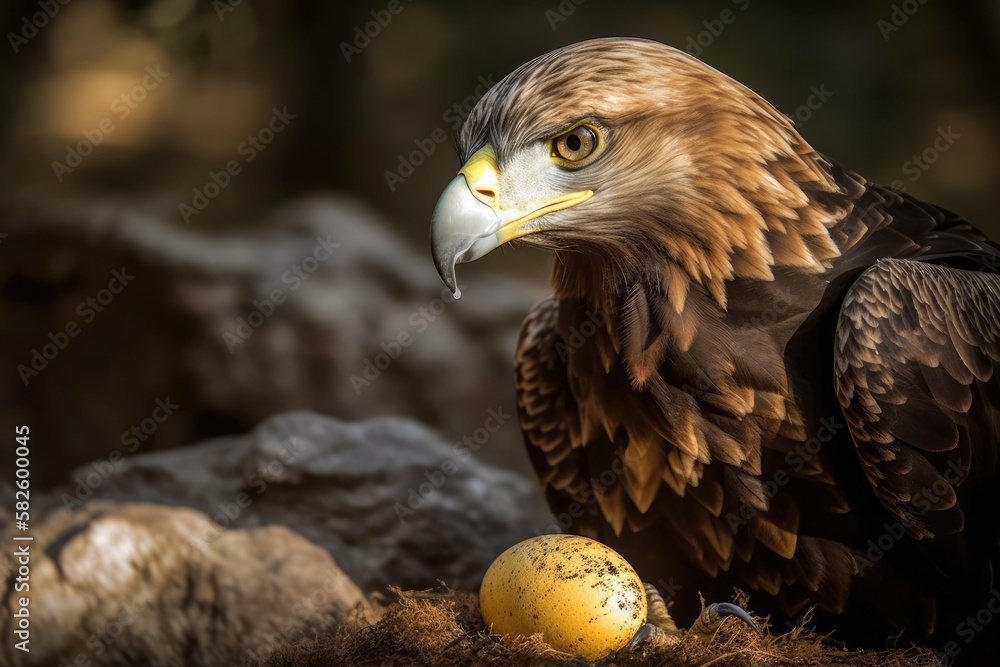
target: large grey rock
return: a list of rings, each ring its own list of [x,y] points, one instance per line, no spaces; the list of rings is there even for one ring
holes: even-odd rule
[[[175,216],[118,203],[19,203],[0,205],[0,294],[0,365],[9,376],[0,385],[0,432],[11,432],[14,424],[29,424],[46,447],[48,461],[35,470],[35,485],[61,483],[71,468],[89,460],[176,446],[218,435],[243,432],[273,413],[305,408],[352,420],[390,413],[417,418],[457,440],[479,427],[490,408],[514,409],[512,362],[520,322],[542,291],[495,277],[464,286],[464,299],[452,303],[426,252],[415,253],[369,211],[351,200],[331,198],[295,204],[251,231],[231,229],[211,234],[196,226],[178,228],[165,221]],[[514,469],[529,470],[519,433],[509,428],[480,453],[486,459]],[[13,459],[0,456],[0,477],[7,478]],[[167,418],[157,404],[168,400],[177,406]]]
[[[13,547],[5,548],[0,557],[0,579],[3,583],[5,613],[0,613],[0,665],[198,666],[247,664],[248,660],[265,657],[275,648],[329,629],[332,622],[365,603],[361,593],[324,551],[283,526],[226,529],[211,543],[198,545],[190,538],[211,528],[209,517],[194,510],[153,505],[94,502],[74,511],[58,510],[32,522],[34,541],[7,544],[28,545],[30,553],[29,591],[14,591],[19,564],[14,562]],[[23,596],[29,596],[30,652],[17,651],[13,614]],[[10,513],[2,513],[0,526],[5,537],[14,527]]]
[[[470,439],[469,446],[446,443],[435,432],[412,420],[388,417],[350,424],[313,413],[299,412],[272,417],[247,435],[225,437],[202,444],[130,457],[116,464],[106,461],[84,466],[74,473],[75,483],[46,494],[40,502],[72,509],[95,498],[189,506],[210,515],[215,523],[189,535],[194,544],[212,544],[230,526],[248,527],[270,524],[283,525],[328,550],[343,569],[365,591],[379,590],[390,584],[408,588],[428,588],[442,580],[452,587],[474,589],[495,557],[511,545],[546,528],[548,516],[541,490],[533,479],[485,464],[471,455],[471,448],[491,447],[493,439],[518,430],[515,418],[504,412],[476,433],[482,443]]]

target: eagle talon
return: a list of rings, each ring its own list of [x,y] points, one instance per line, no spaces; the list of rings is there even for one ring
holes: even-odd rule
[[[647,601],[647,622],[638,629],[635,634],[622,650],[623,654],[634,651],[644,642],[654,637],[660,637],[665,638],[678,636],[680,633],[676,625],[670,616],[665,602],[655,586],[648,583],[644,583]]]
[[[692,626],[690,632],[694,633],[703,643],[709,643],[715,636],[724,621],[728,617],[733,616],[741,620],[758,634],[758,636],[763,636],[763,632],[747,611],[737,605],[730,603],[714,603],[704,607],[701,613]]]
[[[657,633],[662,631],[651,623],[645,623],[639,628],[631,639],[622,650],[623,653],[630,653],[634,651],[643,643]]]

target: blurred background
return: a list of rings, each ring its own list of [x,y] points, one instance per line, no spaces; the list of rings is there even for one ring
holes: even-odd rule
[[[810,143],[858,172],[960,212],[993,235],[1000,235],[1000,1],[812,3],[743,0],[640,2],[593,0],[493,3],[392,0],[359,3],[226,0],[10,0],[0,5],[4,37],[0,75],[0,185],[6,210],[0,221],[0,270],[6,382],[0,422],[34,418],[58,456],[38,475],[49,483],[66,481],[70,468],[124,446],[124,433],[150,415],[154,399],[168,396],[183,406],[133,453],[246,430],[275,412],[305,408],[344,418],[397,414],[419,418],[455,440],[472,431],[495,401],[514,409],[509,368],[519,321],[532,302],[544,295],[549,263],[543,254],[508,248],[459,272],[483,287],[456,305],[446,304],[432,335],[420,337],[372,381],[359,373],[403,331],[421,335],[419,309],[442,297],[428,254],[427,230],[433,203],[458,166],[450,137],[486,88],[532,57],[577,40],[606,35],[640,35],[685,49],[759,92],[796,121]],[[275,287],[291,287],[281,276],[315,247],[319,230],[342,244],[337,261],[321,264],[317,280],[298,291],[254,337],[233,345],[227,337]],[[141,276],[91,323],[79,309],[123,266]],[[515,425],[483,457],[527,472]],[[42,349],[72,321],[84,328],[53,360]]]

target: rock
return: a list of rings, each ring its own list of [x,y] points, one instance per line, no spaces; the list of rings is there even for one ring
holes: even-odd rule
[[[351,424],[313,413],[299,412],[272,417],[247,435],[225,437],[202,444],[129,457],[112,467],[85,466],[73,474],[80,482],[52,491],[36,502],[73,508],[92,498],[189,506],[210,515],[215,523],[188,535],[192,542],[211,545],[230,528],[280,524],[322,546],[364,591],[382,590],[389,584],[407,588],[429,588],[441,580],[452,587],[474,590],[493,559],[509,546],[550,526],[543,496],[535,480],[484,463],[472,456],[472,448],[491,446],[488,438],[481,445],[470,439],[469,446],[450,444],[425,426],[409,419],[381,418]],[[498,413],[499,430],[487,438],[498,437],[503,430],[518,430],[513,416]]]
[[[235,665],[268,655],[275,648],[330,629],[329,625],[366,601],[326,552],[282,526],[229,529],[207,545],[196,545],[190,538],[211,528],[211,521],[204,514],[188,509],[142,504],[93,502],[76,511],[56,510],[33,524],[34,541],[30,545],[30,592],[13,592],[17,567],[10,548],[4,549],[0,569],[5,586],[5,609],[16,610],[18,596],[30,595],[31,642],[29,654],[15,649],[11,613],[0,615],[0,662],[10,665]],[[0,517],[3,536],[12,533],[12,516]]]
[[[44,445],[48,463],[32,472],[36,487],[66,481],[69,470],[85,462],[173,447],[215,436],[242,432],[279,411],[309,409],[352,420],[389,413],[416,418],[459,440],[482,425],[488,409],[514,410],[512,359],[521,320],[544,291],[495,277],[462,287],[467,297],[455,303],[437,276],[427,251],[416,254],[367,209],[347,199],[330,198],[294,204],[257,229],[215,232],[170,226],[169,216],[119,203],[9,203],[0,210],[0,313],[1,365],[12,373],[0,387],[0,433],[26,423]],[[525,472],[530,471],[520,434],[512,427],[493,439],[480,453],[486,460]],[[8,479],[13,459],[0,456],[0,478]]]

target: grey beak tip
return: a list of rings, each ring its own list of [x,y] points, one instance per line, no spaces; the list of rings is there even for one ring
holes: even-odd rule
[[[460,298],[461,292],[457,284],[456,264],[474,260],[486,254],[497,246],[495,232],[499,222],[497,215],[491,208],[475,198],[469,189],[464,175],[460,174],[446,187],[434,211],[431,232],[432,253],[437,270],[446,286],[452,291],[455,299]]]
[[[439,275],[446,286],[453,294],[457,300],[460,296],[460,291],[457,284],[457,277],[455,267],[456,262],[455,259],[434,253],[435,266]]]

